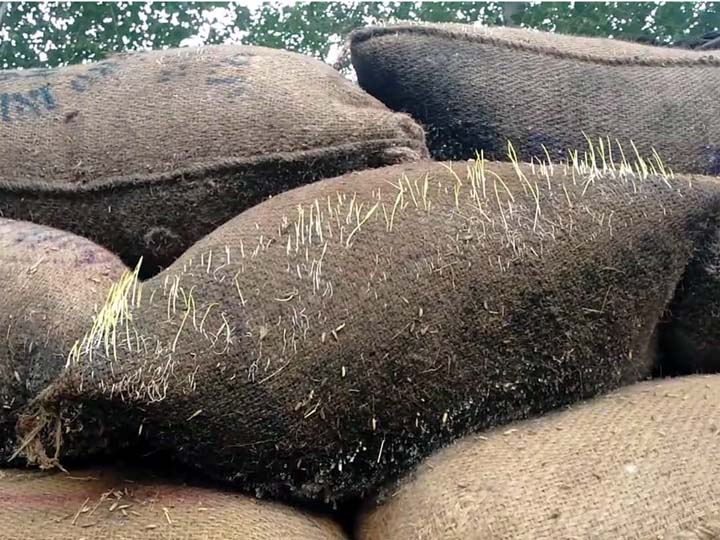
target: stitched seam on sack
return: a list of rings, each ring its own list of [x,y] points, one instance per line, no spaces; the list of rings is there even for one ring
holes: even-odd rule
[[[413,34],[437,37],[448,39],[459,39],[474,43],[485,44],[504,49],[525,51],[556,58],[574,60],[590,63],[613,66],[670,67],[698,67],[702,68],[715,67],[720,67],[720,58],[710,55],[700,56],[696,59],[643,59],[638,57],[616,58],[606,58],[596,55],[565,52],[554,48],[515,42],[507,39],[484,36],[468,33],[437,28],[407,25],[388,27],[370,27],[353,32],[350,37],[351,45],[355,45],[370,40],[375,37],[404,34]]]
[[[49,193],[78,195],[104,191],[118,191],[130,188],[173,184],[182,181],[187,177],[198,176],[207,173],[231,173],[238,169],[249,169],[260,166],[272,166],[272,162],[297,162],[312,158],[319,160],[324,153],[352,153],[361,153],[361,149],[369,147],[380,151],[401,148],[408,148],[420,151],[424,146],[422,142],[407,138],[393,138],[326,147],[303,151],[271,154],[248,158],[228,159],[206,164],[201,164],[154,175],[135,175],[111,177],[86,184],[67,184],[55,186],[41,181],[36,181],[0,180],[0,192],[19,194]]]

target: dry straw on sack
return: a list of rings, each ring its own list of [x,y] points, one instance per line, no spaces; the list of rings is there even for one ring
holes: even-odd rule
[[[81,234],[121,255],[133,267],[142,254],[148,270],[167,265],[194,242],[244,209],[272,195],[310,181],[368,167],[376,167],[412,160],[427,154],[422,129],[406,115],[393,113],[321,61],[294,53],[260,47],[223,45],[122,54],[97,63],[50,69],[0,72],[0,215],[40,222]]]
[[[393,109],[409,112],[427,128],[428,144],[436,160],[473,158],[476,149],[484,149],[488,157],[503,159],[506,139],[515,141],[521,159],[544,154],[544,146],[553,157],[582,144],[582,130],[591,136],[618,138],[625,146],[632,139],[645,156],[653,146],[675,171],[720,174],[720,104],[713,89],[720,85],[720,54],[716,51],[693,51],[651,46],[607,39],[579,37],[504,27],[481,27],[453,24],[433,25],[403,24],[359,29],[349,37],[352,59],[360,86]]]
[[[47,467],[54,457],[92,452],[100,438],[116,449],[136,439],[212,476],[275,496],[340,501],[366,492],[407,470],[432,451],[469,431],[528,417],[647,377],[655,363],[654,330],[692,254],[715,227],[720,208],[720,186],[710,177],[670,177],[661,162],[639,161],[632,166],[603,144],[581,158],[576,152],[569,163],[489,163],[481,159],[461,164],[422,162],[354,173],[289,191],[243,213],[199,242],[163,273],[141,284],[129,273],[120,281],[93,328],[75,349],[65,373],[37,399],[18,427],[21,454]],[[102,417],[116,429],[98,436],[83,420]]]
[[[2,304],[0,308],[0,463],[7,459],[14,450],[14,432],[17,415],[26,401],[47,385],[61,370],[74,343],[92,321],[93,313],[102,306],[113,283],[121,277],[126,268],[116,256],[87,240],[66,232],[31,223],[0,218],[0,276]]]
[[[346,538],[339,527],[328,519],[293,508],[240,495],[158,479],[145,471],[117,469],[91,469],[72,471],[70,475],[9,469],[0,471],[0,540],[77,540],[81,539],[128,540],[342,540]]]
[[[620,391],[535,420],[522,422],[464,439],[428,458],[396,486],[390,486],[377,500],[369,501],[358,523],[357,540],[501,540],[567,540],[580,538],[590,540],[710,540],[720,537],[720,487],[717,482],[720,466],[717,454],[720,419],[720,375],[686,377],[637,383]]]

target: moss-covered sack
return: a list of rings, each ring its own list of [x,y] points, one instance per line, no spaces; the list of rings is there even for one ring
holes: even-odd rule
[[[422,129],[406,115],[392,112],[320,60],[285,51],[236,44],[121,54],[96,63],[49,69],[0,72],[0,216],[35,221],[83,235],[118,254],[132,267],[142,255],[147,273],[170,263],[194,242],[244,209],[272,195],[310,181],[355,170],[412,160],[427,154]]]
[[[81,539],[132,540],[342,540],[346,538],[341,529],[328,518],[311,514],[298,509],[245,496],[158,478],[146,470],[94,468],[73,470],[69,474],[15,469],[0,470],[0,540],[77,540]]]
[[[715,128],[720,118],[720,105],[714,90],[720,85],[720,55],[715,51],[692,51],[636,44],[613,39],[588,38],[511,28],[459,25],[402,24],[359,29],[350,36],[352,61],[361,87],[393,109],[409,112],[427,128],[428,144],[435,160],[475,158],[475,150],[484,149],[487,157],[503,159],[506,138],[514,141],[521,159],[544,154],[545,148],[552,157],[583,144],[583,130],[590,138],[610,136],[630,148],[633,141],[642,155],[649,154],[653,146],[675,171],[720,174],[720,131]]]
[[[116,256],[87,240],[66,232],[31,223],[0,218],[0,333],[0,464],[7,460],[15,449],[14,438],[15,421],[23,405],[57,375],[65,365],[73,344],[86,330],[94,313],[102,307],[114,282],[122,276],[126,268]]]
[[[535,420],[518,423],[464,439],[431,456],[401,482],[369,501],[358,523],[357,540],[466,540],[470,538],[505,539],[612,539],[708,540],[720,537],[720,487],[716,479],[720,473],[720,460],[717,454],[720,411],[720,375],[684,377],[638,383],[607,396]]]
[[[138,440],[214,477],[278,497],[341,500],[360,495],[407,470],[432,451],[466,432],[524,418],[646,378],[655,362],[655,329],[694,251],[714,230],[720,207],[720,184],[708,177],[671,177],[653,162],[595,164],[573,159],[572,163],[532,165],[478,161],[452,165],[425,161],[349,174],[288,191],[241,214],[196,244],[166,271],[141,284],[130,272],[117,285],[96,323],[74,350],[67,370],[36,401],[18,426],[23,455],[48,467],[54,455],[92,454],[102,438],[113,437],[111,449]],[[114,429],[97,435],[92,424],[103,420]]]

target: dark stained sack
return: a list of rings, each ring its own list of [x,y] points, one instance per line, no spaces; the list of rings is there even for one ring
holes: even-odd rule
[[[0,463],[7,459],[15,449],[14,438],[15,420],[23,405],[57,375],[66,364],[72,345],[86,330],[94,315],[105,303],[107,294],[114,282],[122,276],[126,268],[116,256],[87,240],[66,232],[31,223],[0,218],[0,281],[1,285],[0,322]]]
[[[41,472],[16,469],[0,470],[0,540],[316,540],[342,540],[346,538],[339,527],[327,518],[311,514],[295,508],[236,494],[155,478],[149,471],[122,469],[95,468],[74,470],[70,474]]]
[[[720,372],[720,231],[715,231],[710,240],[704,243],[689,265],[663,320],[659,347],[664,357],[662,363],[669,374],[711,373]]]
[[[584,144],[584,136],[617,138],[632,154],[631,140],[642,155],[650,154],[653,147],[675,171],[720,174],[720,103],[714,90],[720,85],[720,55],[715,51],[692,51],[636,44],[608,39],[577,37],[512,28],[459,25],[422,25],[403,24],[384,27],[369,27],[355,31],[350,38],[351,55],[360,86],[395,110],[408,112],[424,125],[433,157],[440,160],[474,158],[476,150],[484,149],[486,157],[503,159],[506,139],[514,142],[521,160],[544,154],[543,144],[552,157]]]
[[[357,526],[357,540],[455,540],[482,539],[534,540],[577,539],[597,540],[618,539],[705,540],[720,538],[720,487],[717,482],[720,466],[717,450],[720,409],[720,375],[695,376],[638,383],[617,392],[535,420],[523,422],[466,438],[428,458],[401,482],[384,490],[377,498],[368,501]]]
[[[307,182],[353,170],[408,161],[427,154],[422,129],[406,115],[394,113],[319,60],[280,50],[236,45],[225,45],[123,54],[92,64],[49,69],[0,72],[0,216],[33,221],[76,232],[119,254],[132,267],[142,255],[147,271],[169,264],[195,241],[244,209],[272,195]]]
[[[75,348],[67,370],[37,398],[17,426],[23,457],[51,467],[55,456],[89,455],[102,449],[99,440],[120,451],[123,445],[138,440],[216,478],[279,497],[339,500],[357,496],[406,471],[433,450],[470,431],[521,419],[648,377],[655,362],[655,329],[693,253],[715,227],[720,208],[720,187],[713,178],[667,176],[661,164],[608,162],[604,169],[585,162],[526,165],[479,161],[452,165],[425,161],[350,174],[288,191],[241,214],[196,244],[167,270],[142,284],[130,272],[118,282],[98,321]],[[99,435],[94,422],[113,427]]]

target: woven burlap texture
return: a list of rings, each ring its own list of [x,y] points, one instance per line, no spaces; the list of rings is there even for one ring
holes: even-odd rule
[[[241,495],[159,479],[146,471],[102,468],[73,470],[68,473],[45,473],[12,469],[0,470],[0,540],[280,540],[342,540],[346,538],[340,527],[327,518],[314,515],[294,508]]]
[[[720,488],[717,482],[720,466],[717,456],[720,428],[720,375],[649,381],[633,385],[617,392],[534,420],[514,424],[466,438],[427,459],[397,487],[389,488],[378,501],[368,504],[358,524],[357,540],[498,540],[502,539],[575,540],[711,540],[720,538]]]
[[[105,304],[107,292],[126,269],[116,256],[87,240],[66,232],[31,223],[0,218],[0,287],[2,300],[0,306],[0,463],[7,459],[14,449],[14,437],[15,421],[22,406],[57,375],[65,365],[72,345],[87,329],[96,313]]]
[[[350,37],[351,57],[361,86],[394,110],[408,112],[425,126],[434,159],[474,159],[476,150],[484,150],[487,157],[504,160],[506,140],[513,140],[522,159],[545,155],[545,148],[553,157],[581,145],[585,136],[618,139],[632,152],[631,141],[643,155],[655,148],[675,171],[720,174],[720,134],[715,126],[720,118],[720,106],[713,89],[720,84],[720,55],[715,51],[692,51],[643,45],[602,38],[586,38],[513,28],[449,24],[400,24],[356,30]]]
[[[406,115],[394,113],[319,60],[286,51],[239,45],[221,45],[119,54],[96,63],[41,70],[6,71],[0,74],[0,93],[3,97],[0,119],[0,215],[43,223],[83,235],[121,255],[132,267],[141,255],[149,269],[168,265],[191,244],[238,213],[272,195],[310,181],[355,170],[414,160],[427,154],[422,129]]]
[[[649,376],[656,362],[655,329],[688,263],[720,216],[720,185],[712,178],[657,175],[581,166],[473,162],[456,164],[419,162],[344,175],[285,192],[241,214],[200,241],[164,272],[142,284],[129,275],[105,307],[105,326],[88,332],[63,374],[33,405],[19,431],[22,441],[46,425],[40,438],[51,457],[55,452],[58,417],[63,428],[63,455],[92,452],[102,439],[115,449],[138,440],[216,478],[280,497],[338,501],[361,495],[405,471],[435,449],[471,430],[500,425],[615,389]],[[98,435],[89,425],[99,419],[112,428]],[[43,454],[35,447],[28,457],[44,462]]]

